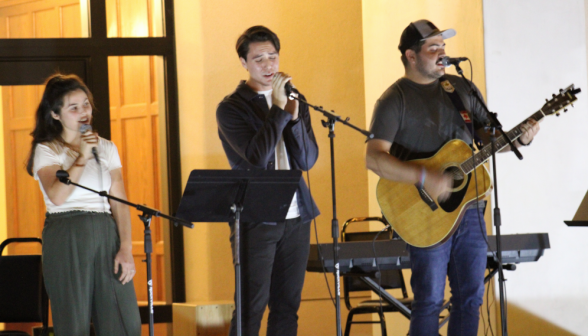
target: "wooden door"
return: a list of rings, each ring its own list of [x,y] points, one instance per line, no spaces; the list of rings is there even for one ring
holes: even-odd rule
[[[109,57],[109,67],[111,127],[112,141],[117,145],[121,158],[128,199],[135,203],[144,204],[157,209],[162,209],[162,203],[160,187],[161,183],[159,142],[159,105],[157,99],[155,61],[153,56]],[[134,282],[138,300],[140,305],[147,305],[146,264],[141,261],[145,259],[144,248],[144,225],[137,216],[142,214],[135,209],[131,209],[133,248],[133,254],[137,271]],[[154,217],[151,224],[153,247],[152,261],[153,293],[155,303],[165,304],[164,245],[161,218]],[[165,335],[165,325],[156,325],[157,335]],[[148,326],[143,326],[144,334]]]
[[[110,115],[112,140],[118,147],[123,166],[123,173],[128,198],[134,202],[147,205],[160,210],[163,204],[161,187],[162,183],[160,165],[162,158],[159,144],[160,122],[159,114],[162,108],[158,98],[159,90],[163,76],[158,70],[162,61],[161,57],[149,56],[123,56],[109,58]],[[161,21],[156,18],[161,5],[160,0],[106,0],[108,38],[160,36]],[[160,218],[154,218],[151,225],[153,244],[152,264],[153,290],[154,304],[166,304],[163,230]],[[139,212],[132,208],[131,212],[132,222],[133,250],[137,272],[134,281],[139,305],[147,305],[146,265],[144,261],[143,223],[138,219]],[[156,335],[167,335],[166,324],[155,324]],[[143,334],[147,334],[148,326],[143,325]]]
[[[2,106],[3,114],[5,153],[7,216],[8,229],[7,237],[41,237],[41,234],[45,216],[45,207],[42,194],[39,188],[38,182],[29,176],[25,169],[25,163],[28,157],[31,144],[30,132],[34,129],[36,108],[42,94],[43,86],[20,86],[2,87]],[[9,253],[14,254],[41,254],[41,249],[38,244],[12,244]]]

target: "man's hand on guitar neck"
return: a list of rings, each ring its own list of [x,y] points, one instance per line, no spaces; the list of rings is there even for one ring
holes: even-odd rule
[[[520,139],[520,143],[525,146],[530,144],[534,137],[539,131],[540,127],[538,122],[532,119],[529,119],[526,123],[521,126],[523,133],[519,139]]]
[[[529,118],[526,122],[520,126],[522,133],[520,137],[513,141],[513,143],[517,148],[522,146],[526,146],[530,144],[533,139],[540,129],[539,122],[531,118]],[[484,144],[490,143],[490,134],[481,129],[480,128],[477,132]],[[510,146],[505,146],[498,152],[506,152],[511,151]]]

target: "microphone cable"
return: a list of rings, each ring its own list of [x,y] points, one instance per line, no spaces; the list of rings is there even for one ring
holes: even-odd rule
[[[100,138],[98,138],[98,145],[95,147],[91,149],[93,149],[93,153],[95,157],[97,164],[99,181],[100,187],[100,191],[104,191],[103,176],[102,166],[99,158],[98,153],[97,147],[99,146],[100,142]],[[101,203],[102,203],[102,208],[104,213],[106,213],[105,204],[105,202],[109,202],[107,198],[104,198]],[[112,209],[111,212],[112,214]]]
[[[97,164],[98,179],[100,188],[99,192],[100,191],[104,191],[103,176],[102,168],[98,153],[98,148],[100,144],[100,139],[98,135],[98,141],[95,147],[91,147],[91,151],[95,160]],[[93,132],[93,127],[89,124],[82,124],[80,127],[80,132],[83,134],[88,131]],[[106,213],[106,207],[105,202],[108,202],[108,199],[101,199],[100,204],[101,202],[103,213]]]
[[[334,307],[336,307],[335,299],[331,290],[329,282],[327,277],[327,273],[323,254],[322,249],[319,242],[317,225],[315,212],[314,207],[310,203],[311,213],[312,213],[314,230],[317,249],[319,260],[320,260],[324,278],[331,301]],[[313,201],[311,183],[310,175],[309,172],[310,168],[308,164],[308,153],[306,140],[306,136],[308,135],[304,121],[304,119],[300,120],[303,130],[302,135],[303,143],[305,154],[305,165],[307,169],[306,174],[308,183],[309,193],[312,203]],[[312,121],[310,118],[310,111],[308,111],[308,116],[311,123],[310,127],[312,128]],[[300,114],[300,105],[299,106],[299,118],[303,118]],[[298,100],[301,105],[306,102]],[[318,142],[317,144],[317,161],[318,159]],[[316,142],[316,135],[315,140]]]
[[[376,234],[372,241],[372,249],[374,257],[374,263],[377,271],[376,276],[378,280],[378,284],[379,290],[378,288],[379,305],[380,315],[383,316],[382,292],[382,290],[384,290],[381,285],[381,281],[382,275],[378,261],[377,262],[376,243],[377,239],[381,233],[391,228],[391,224],[387,224],[385,227]],[[397,271],[402,272],[402,268]]]
[[[491,250],[487,236],[484,232],[483,222],[480,214],[479,193],[477,175],[477,167],[475,167],[475,150],[471,146],[472,154],[471,158],[474,165],[473,173],[475,182],[476,198],[476,206],[478,219],[478,223],[481,233],[484,238],[487,247],[491,252],[495,261],[497,257],[496,251]],[[488,299],[490,288],[490,282],[488,280],[486,305],[488,324],[489,329],[492,335],[494,335],[492,324],[490,318],[490,303]],[[467,59],[470,66],[470,82],[473,83],[473,68],[471,60]],[[469,94],[473,97],[473,93],[474,87],[470,85],[470,90]],[[473,112],[468,112],[472,121],[473,121]],[[505,309],[506,307],[506,294],[505,296]],[[487,334],[486,329],[484,334]],[[475,99],[471,100],[475,102]],[[494,299],[492,303],[494,305]],[[483,322],[484,320],[482,315]],[[472,137],[474,136],[472,133]],[[479,151],[482,149],[478,149]],[[506,293],[506,287],[505,290]]]
[[[96,146],[92,148],[92,153],[94,157],[97,164],[98,176],[99,183],[100,187],[100,191],[105,191],[104,189],[103,176],[102,166],[99,157],[98,152],[98,148],[100,144],[100,139],[98,136],[98,142]],[[103,198],[101,201],[102,207],[103,212],[106,213],[106,204],[104,203],[108,203],[108,198]],[[111,212],[112,214],[112,209]]]

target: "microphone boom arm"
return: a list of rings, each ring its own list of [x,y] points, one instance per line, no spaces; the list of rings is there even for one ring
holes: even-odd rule
[[[334,111],[328,111],[324,110],[322,106],[316,106],[309,103],[305,100],[294,95],[292,93],[298,93],[294,91],[297,89],[293,89],[292,92],[288,94],[288,98],[297,100],[311,107],[315,110],[322,113],[325,117],[334,122],[339,122],[359,132],[364,135],[369,139],[373,139],[374,135],[370,132],[362,129],[350,123],[349,124],[350,117],[344,118],[343,120],[341,116],[334,114]]]
[[[460,66],[456,63],[454,65],[458,73],[466,84],[470,89],[471,94],[477,101],[486,113],[490,122],[489,128],[492,132],[492,136],[495,137],[496,130],[505,138],[510,147],[512,151],[517,157],[520,161],[524,158],[518,149],[512,142],[503,130],[501,124],[497,118],[497,114],[490,111],[487,106],[473,86],[471,82],[466,79]],[[444,63],[446,59],[450,59],[446,56],[443,60]]]
[[[56,175],[59,181],[67,185],[73,185],[80,188],[84,189],[97,194],[108,199],[111,199],[135,208],[139,211],[141,211],[152,216],[161,217],[170,220],[175,225],[180,224],[184,226],[189,228],[193,228],[194,226],[192,223],[182,219],[164,214],[159,211],[160,210],[150,208],[144,205],[139,205],[123,199],[113,196],[109,194],[105,191],[97,191],[88,187],[81,185],[70,180],[67,171],[62,170],[58,170]]]

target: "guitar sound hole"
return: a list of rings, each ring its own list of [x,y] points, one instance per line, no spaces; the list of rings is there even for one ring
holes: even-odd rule
[[[451,175],[453,179],[453,189],[457,189],[463,185],[464,181],[464,174],[462,170],[457,167],[453,166],[449,166],[444,172]]]
[[[447,200],[438,204],[444,211],[449,213],[454,211],[458,209],[462,202],[468,188],[468,186],[471,180],[467,175],[464,175],[463,171],[457,167],[452,166],[445,169],[445,173],[451,174],[454,180],[452,192]]]

